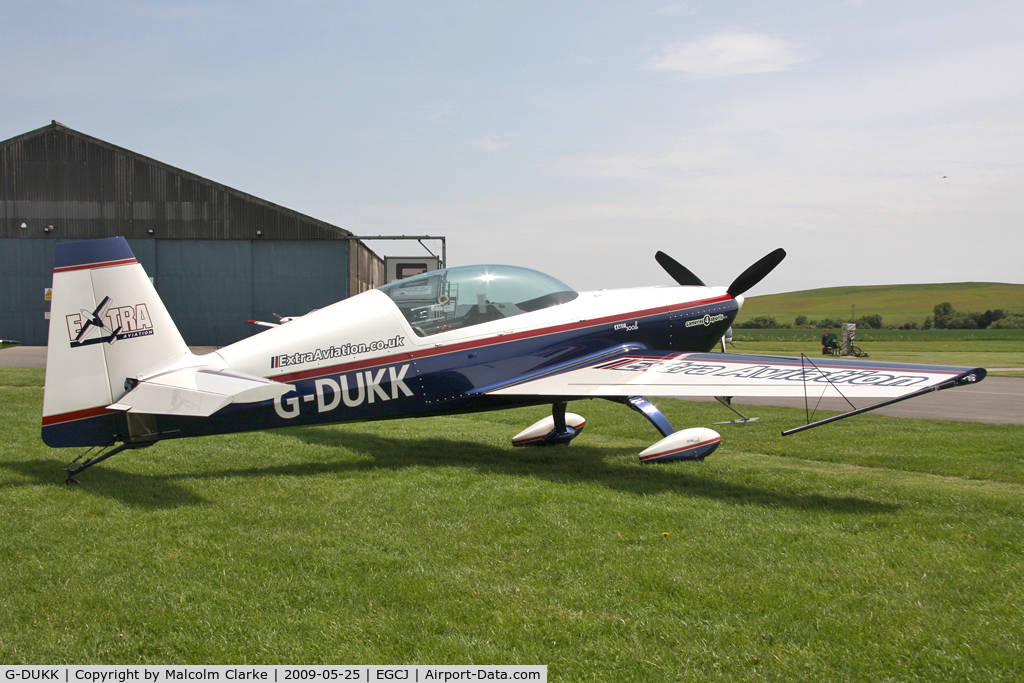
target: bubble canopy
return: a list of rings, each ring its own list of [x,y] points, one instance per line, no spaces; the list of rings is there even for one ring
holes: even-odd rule
[[[418,336],[427,336],[538,310],[565,303],[577,298],[578,293],[560,281],[541,272],[515,266],[497,265],[475,265],[438,270],[396,281],[378,288],[393,300]]]

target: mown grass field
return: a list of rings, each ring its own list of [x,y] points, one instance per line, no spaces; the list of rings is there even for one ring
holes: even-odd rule
[[[1016,310],[1024,307],[1024,285],[1001,283],[943,283],[937,284],[832,287],[747,298],[737,322],[742,322],[758,316],[772,316],[780,323],[794,323],[795,317],[802,314],[813,320],[827,317],[848,321],[853,305],[857,316],[881,314],[884,323],[900,325],[912,321],[922,325],[925,318],[932,315],[935,305],[949,301],[956,310],[966,312],[982,312],[988,309]]]
[[[1024,330],[1018,329],[950,330],[894,330],[857,328],[856,333],[857,342],[907,342],[911,344],[928,343],[965,342],[978,343],[1008,342],[1017,344],[1009,348],[1017,348],[1024,351]],[[737,341],[800,341],[818,343],[822,333],[822,329],[749,329],[733,328],[734,336]],[[837,337],[841,330],[836,330]]]
[[[84,473],[78,486],[63,485],[60,467],[73,453],[48,449],[38,438],[42,371],[0,369],[0,536],[4,569],[0,577],[0,659],[6,663],[544,663],[558,681],[741,680],[1018,680],[1024,677],[1024,427],[949,423],[866,416],[784,439],[779,430],[801,422],[802,411],[759,407],[760,423],[725,430],[723,446],[705,462],[641,467],[635,455],[658,437],[646,421],[621,406],[591,400],[570,406],[588,418],[586,432],[568,449],[512,449],[510,436],[545,413],[543,409],[255,433],[156,444],[152,449],[118,456]],[[704,425],[730,416],[714,404],[659,401],[676,426]]]
[[[883,337],[879,341],[862,340],[858,330],[857,346],[869,354],[870,359],[879,361],[994,368],[1003,369],[990,374],[997,376],[1024,376],[1024,336],[1019,341],[1003,340],[965,340],[901,341],[887,340]],[[737,331],[734,343],[727,346],[728,352],[772,355],[797,356],[803,354],[813,358],[820,358],[820,335],[807,339],[793,335],[771,335],[772,330],[742,332],[761,332],[765,334],[741,334]],[[1005,330],[1002,332],[1024,332],[1024,330]],[[796,332],[793,330],[782,330],[782,332]]]

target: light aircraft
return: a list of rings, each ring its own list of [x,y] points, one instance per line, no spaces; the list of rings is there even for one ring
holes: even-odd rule
[[[884,401],[789,430],[797,431],[925,393],[982,381],[987,371],[977,368],[712,353],[743,305],[743,295],[779,264],[786,254],[780,248],[753,264],[727,287],[709,287],[685,267],[660,251],[655,258],[679,285],[578,292],[550,276],[525,268],[495,265],[453,267],[400,280],[335,303],[205,355],[191,353],[146,274],[122,237],[56,244],[41,438],[50,446],[90,448],[65,468],[71,476],[123,450],[145,448],[161,440],[291,426],[439,415],[548,404],[553,414],[513,437],[514,445],[564,445],[581,433],[585,419],[565,410],[569,400],[601,398],[619,402],[643,414],[663,437],[639,456],[642,462],[703,459],[719,445],[720,435],[707,427],[677,431],[647,396],[779,396],[879,398]]]
[[[247,320],[248,323],[258,326],[265,327],[277,327],[283,324],[290,322],[295,319],[295,316],[290,316],[282,317],[275,313],[273,315],[278,318],[278,322],[276,323],[264,321],[252,320]]]

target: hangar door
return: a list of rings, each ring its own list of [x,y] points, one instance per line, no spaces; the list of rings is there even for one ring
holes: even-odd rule
[[[154,263],[151,267],[137,250],[136,255],[154,280],[157,290],[188,345],[223,346],[265,329],[247,323],[251,319],[276,322],[276,316],[297,316],[347,297],[348,263],[348,242],[340,240],[294,241],[278,240],[256,241],[234,240],[155,240]]]
[[[51,240],[33,239],[0,239],[0,339],[16,340],[28,345],[46,345],[47,341],[50,302],[45,300],[45,292],[52,284],[53,256],[53,244]]]
[[[267,329],[246,323],[250,319],[276,322],[275,313],[281,316],[299,316],[347,297],[349,266],[347,240],[185,240],[129,239],[127,243],[153,282],[188,345],[222,346]],[[0,241],[0,339],[15,339],[27,345],[41,346],[47,343],[50,303],[43,297],[52,280],[54,246],[60,239],[4,239]]]

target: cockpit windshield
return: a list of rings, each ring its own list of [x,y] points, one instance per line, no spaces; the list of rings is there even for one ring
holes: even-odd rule
[[[565,303],[577,298],[578,293],[560,281],[540,272],[520,267],[499,265],[475,265],[433,271],[393,282],[378,288],[395,302],[418,336],[427,336],[513,316]]]

